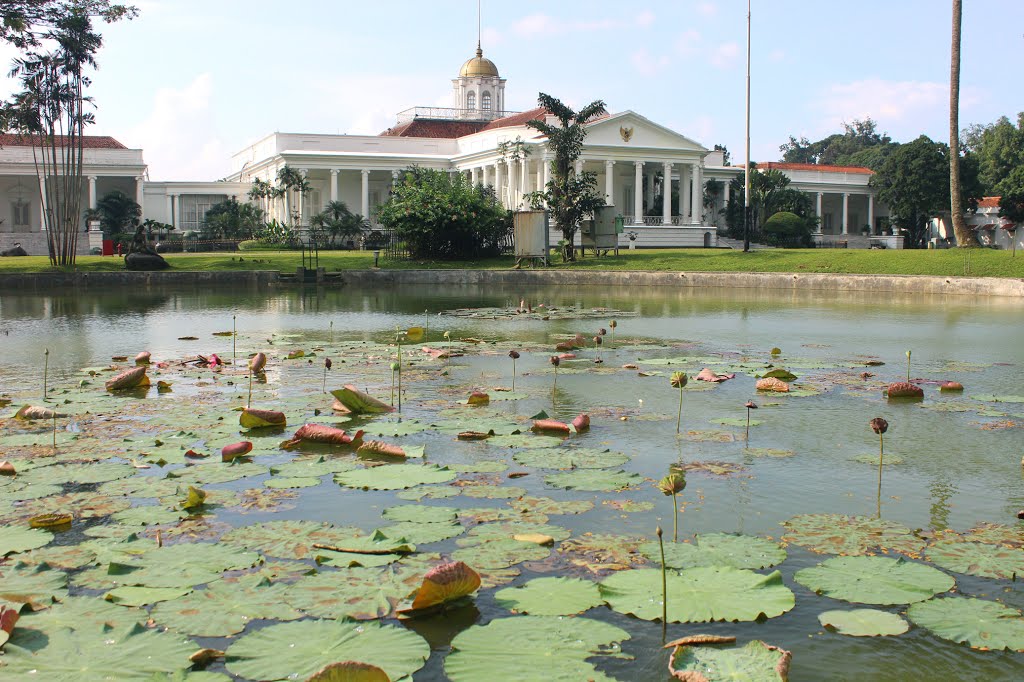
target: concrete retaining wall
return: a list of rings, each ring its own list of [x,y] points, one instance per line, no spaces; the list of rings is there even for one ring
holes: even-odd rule
[[[901,294],[1024,297],[1024,279],[914,276],[774,273],[668,272],[574,270],[539,270],[371,270],[349,271],[327,283],[367,287],[486,285],[572,285],[702,287],[795,291],[864,292],[882,294]],[[60,273],[22,273],[0,274],[0,291],[97,286],[121,286],[146,287],[179,285],[230,284],[286,284],[275,271],[179,272],[159,272]]]

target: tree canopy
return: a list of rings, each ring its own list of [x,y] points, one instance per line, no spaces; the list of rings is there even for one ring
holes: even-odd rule
[[[264,220],[264,215],[262,209],[253,204],[239,202],[232,198],[214,205],[206,211],[202,232],[205,237],[209,237],[229,239],[251,239],[262,227]]]
[[[806,163],[822,165],[865,165],[866,160],[877,161],[876,154],[860,155],[869,150],[888,146],[892,141],[886,133],[879,133],[876,122],[869,117],[863,120],[855,120],[851,123],[843,123],[844,132],[831,135],[812,143],[805,137],[797,138],[790,136],[789,141],[779,147],[783,154],[782,161],[792,163]]]
[[[1024,166],[1024,111],[1017,115],[1016,125],[1005,116],[988,125],[973,124],[961,132],[960,141],[963,150],[977,157],[978,167],[978,176],[985,196],[999,195],[998,185],[1016,169]]]

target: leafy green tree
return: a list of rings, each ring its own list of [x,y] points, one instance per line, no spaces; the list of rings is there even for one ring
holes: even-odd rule
[[[805,218],[813,215],[814,207],[809,196],[802,192],[788,187],[790,180],[783,172],[777,169],[762,171],[751,163],[751,214],[753,218],[755,233],[759,232],[768,216],[780,211],[791,211]],[[724,211],[729,235],[735,238],[742,238],[745,188],[742,174],[737,174],[730,183],[730,199]]]
[[[723,165],[728,166],[731,160],[730,153],[726,146],[719,144],[715,144],[713,148],[715,152],[716,151],[723,151]]]
[[[574,237],[582,221],[605,206],[604,194],[598,192],[596,175],[590,172],[576,173],[574,164],[580,157],[587,132],[586,124],[607,112],[604,102],[599,100],[590,103],[577,112],[550,95],[539,93],[538,104],[558,119],[560,125],[552,125],[543,120],[530,120],[525,124],[547,136],[547,147],[554,155],[551,164],[551,178],[544,191],[539,193],[546,204],[566,243],[562,258],[567,262],[575,260]]]
[[[0,41],[7,42],[22,50],[39,46],[49,31],[73,14],[99,19],[107,23],[136,17],[139,11],[134,6],[112,3],[108,0],[75,0],[71,3],[67,0],[4,0],[0,5]]]
[[[1024,166],[1024,112],[1020,112],[1015,126],[1007,117],[1000,117],[995,123],[988,125],[972,125],[961,133],[961,144],[965,150],[974,154],[977,158],[979,167],[978,173],[984,196],[998,195],[997,186],[1017,168]]]
[[[772,245],[789,246],[811,246],[811,234],[816,222],[787,211],[780,211],[775,213],[764,222],[763,229],[767,243]]]
[[[227,239],[251,239],[257,234],[264,222],[264,214],[261,208],[253,204],[240,202],[232,198],[226,201],[216,204],[206,211],[202,232],[204,237]]]
[[[815,142],[811,142],[805,136],[798,139],[791,135],[787,143],[780,146],[784,162],[826,165],[855,165],[850,157],[869,148],[888,145],[892,140],[887,134],[878,132],[877,123],[870,118],[863,120],[855,120],[849,124],[843,123],[844,132],[834,134]]]
[[[322,241],[321,235],[326,236],[328,245],[332,247],[336,245],[336,240],[359,235],[369,226],[368,221],[363,216],[352,213],[343,201],[330,201],[323,211],[311,217],[310,226],[317,235],[317,242]]]
[[[944,144],[935,142],[923,135],[912,142],[902,145],[890,155],[871,180],[871,185],[877,189],[879,199],[886,204],[896,225],[905,231],[905,247],[910,248],[925,248],[928,219],[948,211],[949,183],[949,148]],[[962,210],[973,210],[977,205],[980,186],[977,181],[976,166],[972,159],[965,158],[959,163],[962,180]]]
[[[474,186],[461,174],[451,174],[442,171],[413,167],[406,170],[387,201],[378,207],[377,219],[385,227],[393,230],[404,243],[412,258],[450,260],[497,256],[511,234],[513,214],[504,208],[491,188],[480,185]]]
[[[308,179],[302,172],[285,165],[277,172],[277,186],[274,196],[283,196],[285,203],[285,212],[290,223],[296,224],[300,221],[299,208],[299,200],[311,192],[312,186]],[[296,201],[292,202],[293,195]]]
[[[1019,166],[996,186],[1000,196],[1000,216],[1018,225],[1024,224],[1024,166]]]
[[[132,197],[119,190],[112,190],[98,199],[96,208],[101,224],[101,228],[107,238],[114,238],[118,235],[133,230],[142,214],[142,208]]]

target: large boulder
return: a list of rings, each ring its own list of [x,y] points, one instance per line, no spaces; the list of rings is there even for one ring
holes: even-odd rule
[[[132,252],[126,255],[124,259],[126,269],[136,271],[153,271],[165,269],[169,267],[169,263],[160,255],[153,253]]]
[[[20,244],[16,244],[11,248],[0,252],[0,256],[4,257],[25,256],[29,255],[26,250],[22,248]]]

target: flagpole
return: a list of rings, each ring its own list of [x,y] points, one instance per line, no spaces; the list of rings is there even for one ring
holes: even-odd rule
[[[746,75],[746,103],[745,136],[744,207],[744,225],[743,229],[744,239],[744,252],[750,252],[750,194],[751,190],[750,181],[750,80],[751,58],[751,15],[750,0],[748,0],[747,27],[747,52]]]

